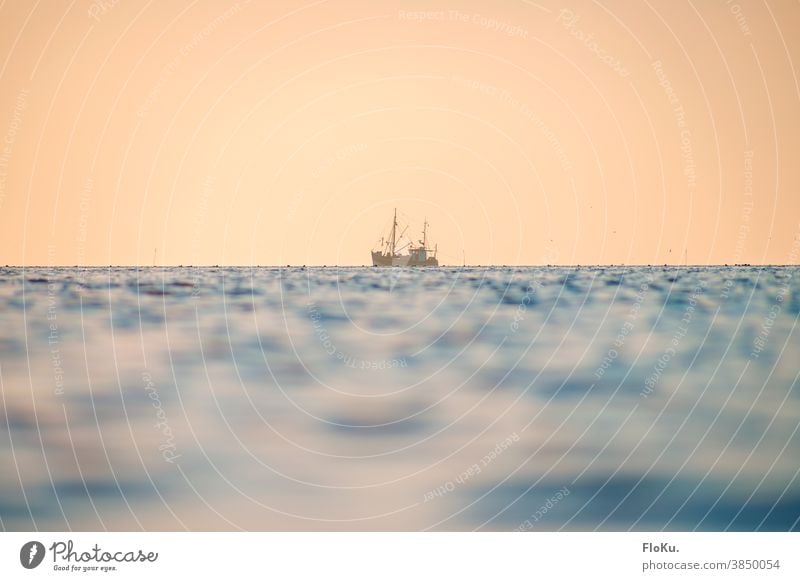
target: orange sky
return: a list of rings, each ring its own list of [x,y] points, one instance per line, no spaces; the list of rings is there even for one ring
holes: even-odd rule
[[[800,89],[794,64],[800,55],[800,5],[794,1],[679,1],[541,2],[245,1],[136,2],[129,0],[7,0],[0,7],[0,264],[152,264],[156,247],[158,264],[364,264],[397,206],[418,229],[426,216],[443,263],[502,264],[683,263],[686,247],[690,263],[796,263],[800,221]]]

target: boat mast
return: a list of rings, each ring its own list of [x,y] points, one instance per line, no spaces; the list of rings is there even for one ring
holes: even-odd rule
[[[391,242],[391,256],[395,256],[396,238],[397,216],[397,212],[395,207],[394,212],[394,216],[392,229]]]
[[[423,230],[423,237],[422,244],[424,249],[427,249],[427,239],[426,232],[428,223],[427,222],[426,218],[424,219]]]

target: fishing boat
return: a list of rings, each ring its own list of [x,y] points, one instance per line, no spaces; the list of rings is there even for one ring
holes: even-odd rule
[[[415,244],[412,240],[408,240],[404,245],[402,241],[408,226],[400,232],[397,217],[397,210],[395,209],[391,229],[388,236],[381,238],[378,250],[373,249],[371,253],[373,266],[388,267],[434,267],[439,266],[437,256],[438,244],[432,249],[428,247],[427,234],[428,222],[424,221],[422,233],[422,239]],[[407,249],[409,253],[401,253]]]

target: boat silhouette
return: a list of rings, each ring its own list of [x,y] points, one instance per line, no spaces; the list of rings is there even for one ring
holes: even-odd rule
[[[437,258],[438,244],[432,249],[428,247],[427,232],[428,224],[426,219],[423,224],[422,239],[416,244],[410,239],[402,245],[402,239],[408,227],[407,225],[398,235],[399,227],[397,216],[397,211],[395,207],[391,230],[387,236],[381,238],[378,250],[371,250],[373,267],[435,267],[440,265]],[[401,253],[407,249],[408,253]],[[399,248],[397,243],[401,244]]]

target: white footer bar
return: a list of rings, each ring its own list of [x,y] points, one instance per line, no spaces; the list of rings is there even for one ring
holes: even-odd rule
[[[775,579],[800,579],[800,535],[793,533],[1,533],[0,538],[0,579],[43,579],[52,578],[125,580],[130,579],[172,579],[189,574],[204,578],[305,580],[310,579],[382,580],[561,579]]]

